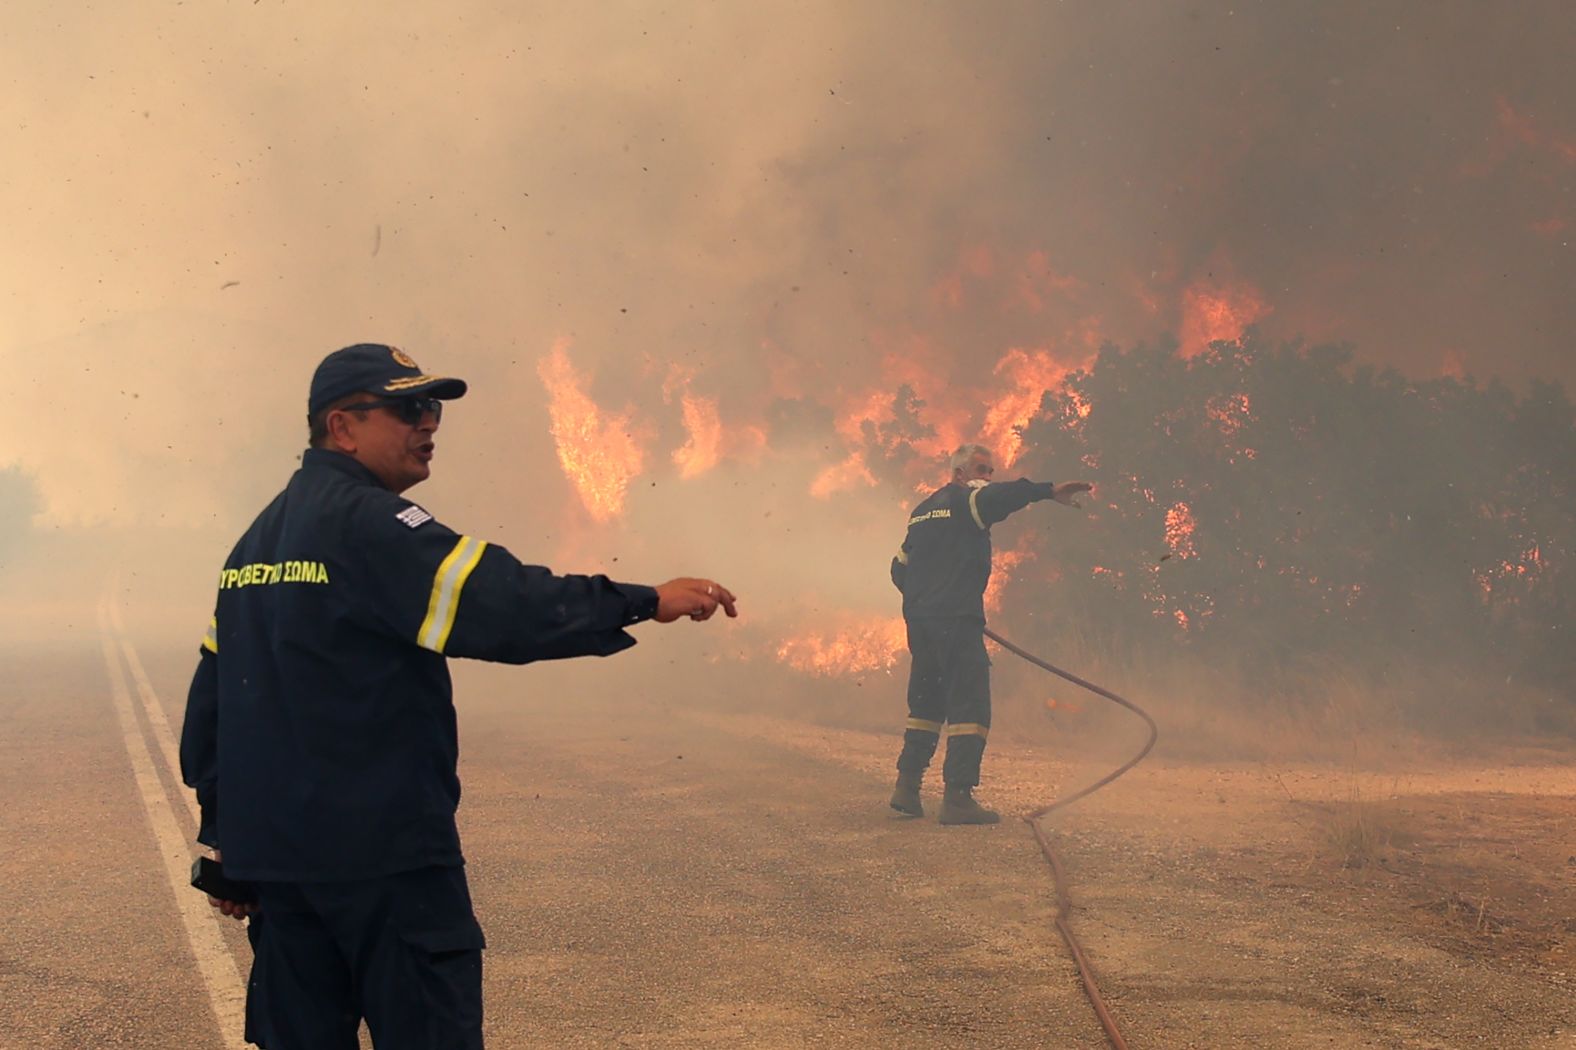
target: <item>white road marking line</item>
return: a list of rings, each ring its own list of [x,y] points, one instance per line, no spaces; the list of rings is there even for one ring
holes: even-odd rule
[[[192,854],[171,807],[153,759],[137,723],[129,693],[112,638],[106,601],[98,607],[101,642],[115,707],[136,784],[170,884],[184,928],[218,1024],[222,1043],[229,1050],[246,1050],[243,1037],[245,988],[234,960],[220,933],[218,913],[208,904],[205,897],[189,885]]]
[[[130,639],[126,637],[118,605],[111,602],[108,607],[111,622],[115,632],[120,638],[120,644],[157,744],[163,756],[166,767],[176,782],[180,781],[180,766],[177,744],[164,710],[146,675],[145,670]],[[196,827],[201,819],[194,792],[184,791],[179,794],[188,811],[192,826]]]

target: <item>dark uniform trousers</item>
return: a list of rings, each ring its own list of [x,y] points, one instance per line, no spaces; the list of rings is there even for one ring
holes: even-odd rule
[[[915,617],[906,621],[908,645],[912,658],[908,690],[908,722],[897,767],[901,773],[922,773],[929,765],[944,727],[948,741],[942,778],[947,786],[977,786],[991,715],[989,664],[981,623],[970,617]]]
[[[261,915],[250,920],[254,957],[246,1014],[246,1039],[268,1050],[357,1050],[359,1021],[364,1015],[377,1050],[482,1050],[482,932],[473,912],[463,867],[434,867],[367,880],[318,883],[257,882]]]

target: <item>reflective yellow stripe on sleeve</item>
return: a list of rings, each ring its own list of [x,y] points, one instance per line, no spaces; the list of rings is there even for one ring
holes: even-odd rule
[[[453,627],[462,590],[466,581],[479,562],[487,543],[470,537],[462,535],[453,549],[439,566],[435,574],[426,616],[418,632],[417,642],[420,646],[439,653],[443,652]]]
[[[976,735],[982,737],[988,737],[989,726],[975,723],[960,723],[948,725],[946,729],[947,737],[969,735]]]
[[[905,728],[915,730],[939,734],[942,728],[941,722],[910,717]]]
[[[216,655],[218,654],[217,631],[217,621],[215,616],[212,620],[202,640],[202,648]]]
[[[900,564],[907,565],[909,561],[906,551],[900,548],[897,552],[895,557]]]
[[[977,498],[982,488],[975,488],[970,491],[969,498],[969,507],[973,519],[980,529],[984,530],[988,527],[983,520],[977,505]]]

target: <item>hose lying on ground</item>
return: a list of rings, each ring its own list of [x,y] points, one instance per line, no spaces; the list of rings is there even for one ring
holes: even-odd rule
[[[1071,902],[1064,870],[1047,834],[1040,824],[1040,818],[1089,795],[1110,783],[1138,764],[1152,749],[1158,737],[1158,729],[1153,719],[1137,705],[1112,692],[1052,665],[987,628],[983,634],[1010,652],[1044,670],[1132,711],[1147,724],[1150,735],[1140,751],[1113,772],[1072,794],[1034,810],[1025,817],[1051,869],[1056,889],[1057,909],[1055,924],[1067,945],[1080,974],[1084,989],[1102,1027],[1115,1050],[1127,1050],[1127,1044],[1103,999],[1086,956],[1070,925]]]

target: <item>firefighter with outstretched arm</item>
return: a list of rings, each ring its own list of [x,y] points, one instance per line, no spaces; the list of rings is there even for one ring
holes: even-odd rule
[[[908,718],[891,807],[906,816],[923,817],[920,785],[944,731],[948,741],[943,768],[944,794],[938,822],[948,825],[995,824],[1000,816],[973,799],[991,719],[989,662],[984,643],[984,594],[992,566],[991,527],[1031,503],[1049,499],[1077,507],[1072,498],[1092,487],[1085,482],[1043,483],[1023,479],[993,484],[993,454],[987,447],[972,444],[960,447],[950,458],[951,481],[921,502],[912,512],[903,545],[891,564],[891,578],[900,591],[912,662],[907,696]]]

